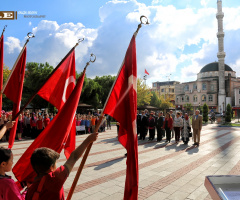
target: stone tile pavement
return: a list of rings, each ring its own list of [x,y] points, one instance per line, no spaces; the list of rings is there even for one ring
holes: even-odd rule
[[[199,147],[192,146],[192,140],[187,146],[180,142],[177,146],[174,139],[168,144],[163,142],[150,141],[139,141],[139,200],[145,199],[150,200],[172,199],[181,200],[189,200],[194,199],[198,200],[205,199],[211,199],[207,191],[204,186],[204,180],[206,175],[211,175],[240,174],[240,139],[239,128],[218,127],[213,123],[203,127],[201,135],[201,143]],[[88,200],[117,200],[123,199],[125,180],[126,158],[124,155],[126,151],[119,143],[116,136],[116,127],[112,127],[112,130],[107,130],[99,135],[99,139],[94,143],[76,188],[72,199],[77,200],[85,199]],[[31,144],[32,140],[24,140],[26,141],[16,142],[13,148],[14,159],[15,164],[27,147]],[[65,196],[67,196],[81,160],[79,160],[75,166],[69,177],[64,185],[65,192]],[[62,152],[57,164],[57,166],[63,165],[66,160]],[[87,135],[78,135],[76,140],[79,145]],[[7,143],[0,143],[1,146],[7,146]]]

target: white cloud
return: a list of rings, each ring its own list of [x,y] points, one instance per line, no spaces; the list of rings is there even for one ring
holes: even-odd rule
[[[16,38],[12,37],[8,37],[6,42],[5,43],[6,47],[6,51],[8,54],[19,53],[21,51],[22,47],[20,43],[20,40]]]
[[[201,5],[206,7],[208,5],[209,1],[210,0],[201,0]]]

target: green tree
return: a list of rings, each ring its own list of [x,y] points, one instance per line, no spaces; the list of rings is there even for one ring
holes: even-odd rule
[[[143,80],[138,78],[137,81],[137,104],[138,106],[142,106],[146,104],[150,104],[151,98],[153,94],[151,93],[150,88],[149,88],[144,84]]]
[[[205,103],[203,106],[203,120],[204,122],[208,122],[208,115],[209,109],[207,104]]]
[[[12,110],[13,105],[12,101],[8,99],[5,95],[6,94],[3,94],[2,99],[2,104],[3,110],[9,111],[7,110]],[[11,71],[4,63],[3,70],[3,87],[5,83],[6,83],[7,79],[9,76],[11,72]]]
[[[185,105],[184,103],[184,107],[183,105],[185,112],[186,110],[189,115],[190,111],[194,110],[193,109],[193,107],[191,103],[186,103]]]
[[[151,102],[150,100],[150,105],[155,107],[159,108],[160,102],[156,94],[157,93],[152,91],[151,94],[152,92]]]
[[[231,122],[231,118],[232,114],[231,116],[232,110],[232,108],[230,104],[229,105],[228,103],[227,108],[225,119],[226,122]]]
[[[47,63],[43,64],[44,63],[41,63],[30,62],[26,64],[25,78],[24,80],[23,91],[22,100],[22,104],[25,104],[29,99],[39,88],[44,82],[49,75],[50,75],[54,68]],[[37,95],[32,101],[30,104],[32,105],[34,109],[37,108],[45,108],[49,107],[48,104],[48,102]]]
[[[166,113],[166,109],[170,109],[169,108],[174,106],[171,102],[169,98],[165,98],[164,95],[161,95],[159,99],[160,105],[161,106],[159,106],[162,111],[163,109],[165,114]]]

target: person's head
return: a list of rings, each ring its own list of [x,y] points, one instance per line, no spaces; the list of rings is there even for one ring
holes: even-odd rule
[[[153,115],[152,113],[149,115],[150,119],[154,116]]]
[[[7,149],[3,147],[0,147],[0,168],[3,170],[1,171],[8,172],[12,170],[13,160],[13,155],[11,149]]]
[[[177,116],[177,118],[180,117],[180,112],[177,112],[176,118]]]
[[[200,111],[198,110],[196,110],[195,113],[197,115],[199,115]]]
[[[59,160],[60,154],[49,148],[43,147],[41,148],[39,148],[34,151],[30,159],[31,160],[31,164],[34,170],[37,174],[43,174],[51,172],[56,170],[56,162],[58,158]]]
[[[146,114],[145,113],[145,111],[142,111],[142,115]]]
[[[39,114],[38,120],[42,120],[42,116],[40,115]]]
[[[180,116],[182,116],[182,112],[180,112]]]
[[[22,118],[22,114],[19,115],[19,119],[21,122]]]
[[[158,115],[159,117],[163,115],[163,112],[161,110]]]
[[[171,117],[169,112],[166,113],[166,118],[170,118]]]
[[[172,114],[173,112],[171,109],[169,113]]]
[[[188,114],[186,112],[184,117],[187,121],[188,119]]]

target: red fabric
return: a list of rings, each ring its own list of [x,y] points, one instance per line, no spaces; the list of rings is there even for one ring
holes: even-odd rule
[[[149,74],[145,68],[145,74],[149,75]]]
[[[173,119],[170,117],[168,120],[165,118],[165,119],[163,126],[164,130],[165,128],[165,123],[166,119],[168,122],[168,128],[172,129],[173,127]]]
[[[26,53],[27,51],[26,46],[22,53],[11,76],[4,91],[3,92],[12,102],[13,100],[13,109],[12,116],[14,117],[19,112],[21,101],[23,86],[24,76],[25,72],[26,60]],[[9,140],[9,144],[8,148],[12,148],[15,138],[17,126],[18,119],[17,117],[15,125],[13,127],[10,132]]]
[[[53,105],[59,110],[60,110],[66,101],[69,97],[75,86],[76,73],[75,70],[75,50],[73,50],[52,75],[44,85],[38,92],[39,97],[40,96],[49,102]],[[76,134],[75,122],[73,125],[74,125],[69,133],[69,139],[68,139],[64,148],[65,150],[65,155],[67,159],[71,153],[75,148]]]
[[[85,73],[83,73],[80,78],[75,88],[71,94],[67,101],[62,108],[54,118],[51,122],[33,142],[29,147],[24,153],[13,168],[13,172],[18,181],[22,182],[24,181],[28,181],[32,182],[36,174],[33,170],[30,162],[30,158],[34,150],[41,147],[47,147],[52,149],[59,153],[61,152],[65,144],[72,126],[72,122],[75,121],[75,114],[79,100],[83,84]]]
[[[127,165],[125,186],[124,199],[127,200],[134,200],[138,198],[138,148],[138,143],[136,129],[137,102],[136,82],[137,80],[137,72],[136,51],[135,36],[133,36],[127,51],[124,61],[109,98],[104,109],[103,113],[110,115],[120,123],[120,127],[118,137],[120,143],[126,148],[127,152]]]
[[[36,121],[35,117],[33,121],[31,117],[30,120],[30,126],[32,127],[36,127],[37,124],[36,123],[37,119]]]
[[[4,56],[3,58],[4,52],[4,37],[3,34],[0,40],[0,91],[2,90],[3,82],[3,64]],[[2,94],[0,97],[0,116],[1,118],[2,104]]]
[[[45,200],[49,199],[56,200],[64,200],[64,192],[63,185],[67,178],[69,174],[68,175],[68,170],[64,167],[66,166],[61,166],[58,168],[53,172],[51,172],[46,175],[46,179],[44,183],[43,187],[40,193],[39,198],[38,200]],[[24,199],[29,200],[33,200],[33,196],[38,187],[39,183],[40,183],[41,179],[38,179],[31,185],[27,192],[26,198]]]
[[[44,123],[45,129],[50,122],[50,119],[48,118],[44,118]]]

